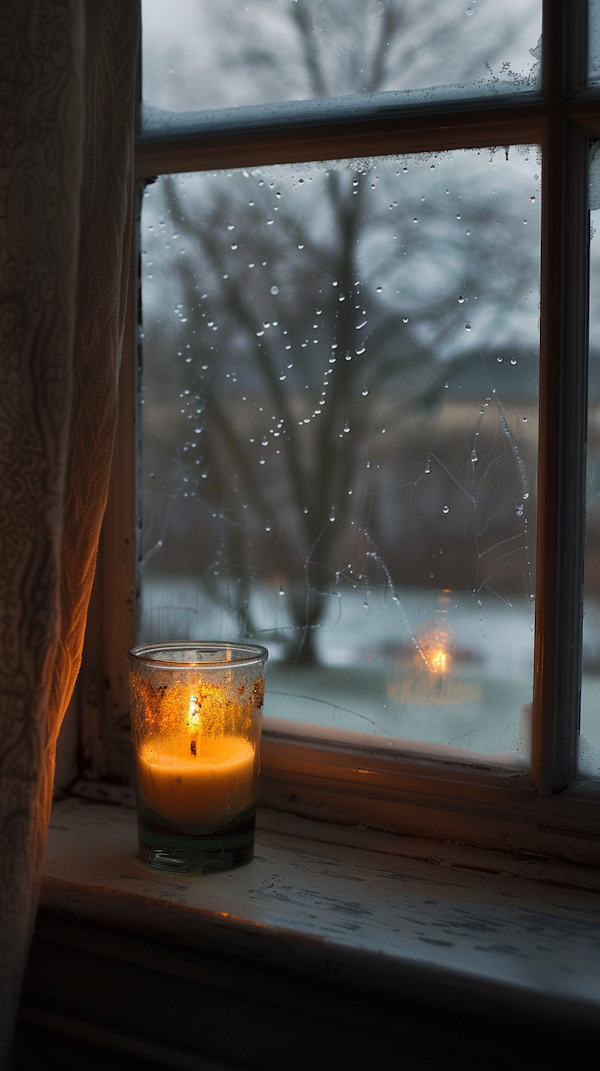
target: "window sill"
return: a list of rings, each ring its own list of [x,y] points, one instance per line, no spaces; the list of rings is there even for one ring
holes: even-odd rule
[[[501,854],[319,823],[266,810],[260,813],[255,862],[233,872],[194,878],[151,871],[136,860],[135,814],[129,809],[69,799],[55,804],[44,861],[40,918],[25,986],[22,1021],[30,1029],[73,1032],[73,1024],[96,1022],[95,1031],[133,1030],[138,1039],[147,1033],[146,997],[133,1009],[125,975],[136,966],[146,980],[156,974],[158,990],[164,995],[166,974],[170,985],[206,984],[206,972],[218,989],[267,1007],[298,1006],[298,985],[303,986],[304,1001],[321,1003],[310,1019],[323,1015],[323,992],[327,992],[328,1015],[346,1018],[345,1037],[356,1024],[356,1000],[373,1028],[373,1008],[379,1008],[385,1030],[399,1031],[409,1008],[411,1024],[420,1021],[427,1038],[431,1015],[473,1032],[473,1022],[486,1023],[483,1044],[495,1030],[552,1032],[554,1045],[595,1044],[600,1040],[600,871],[517,859]],[[94,985],[72,983],[73,994],[56,998],[56,977],[44,957],[59,943],[67,964],[71,955],[93,959]],[[98,996],[98,956],[119,966],[105,995]],[[248,1067],[282,1067],[265,1056],[266,1062],[249,1062]],[[219,974],[227,963],[236,965],[224,983]],[[297,1067],[289,1053],[284,1060],[286,1068]],[[120,978],[113,1010],[114,977]],[[228,1050],[219,1056],[242,1058]]]

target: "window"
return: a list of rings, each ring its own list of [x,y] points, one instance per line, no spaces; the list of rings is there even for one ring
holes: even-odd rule
[[[228,628],[244,614],[272,633],[274,683],[291,698],[284,661],[317,643],[328,672],[305,677],[308,705],[327,707],[326,718],[295,706],[290,721],[269,720],[263,748],[263,798],[280,806],[406,832],[589,860],[597,850],[598,822],[589,751],[578,775],[586,408],[589,145],[600,129],[592,60],[587,85],[587,16],[584,4],[543,4],[542,46],[538,42],[542,6],[477,0],[461,13],[447,0],[422,22],[421,6],[404,0],[374,5],[296,2],[256,3],[238,19],[244,37],[224,36],[218,65],[205,33],[195,44],[193,12],[208,19],[211,5],[180,4],[191,56],[204,47],[205,80],[190,79],[185,54],[174,56],[163,5],[146,2],[145,19],[159,86],[142,113],[138,166],[142,197],[142,287],[148,287],[141,339],[142,535],[136,543],[136,357],[132,314],[123,369],[123,402],[112,495],[105,526],[99,583],[82,680],[84,756],[98,776],[118,777],[126,771],[127,694],[122,653],[134,640],[137,549],[143,558],[142,628],[186,628],[183,604]],[[328,549],[309,555],[297,535],[315,500],[285,489],[298,458],[307,464],[333,404],[337,414],[316,465],[351,463],[328,485],[316,526],[327,526]],[[182,580],[189,539],[176,540],[176,525],[198,525],[198,509],[211,520],[199,556],[203,583],[199,603]],[[361,255],[336,261],[341,215]],[[376,634],[377,664],[354,676],[355,663]],[[340,656],[333,624],[341,607],[348,629]],[[352,707],[326,693],[330,687],[353,693]],[[385,696],[374,714],[372,695],[357,695],[381,688]],[[382,600],[376,622],[368,615],[370,598]],[[535,642],[528,626],[535,583]],[[537,269],[540,285],[538,411]],[[482,664],[480,617],[490,658]],[[331,724],[331,707],[352,709]],[[396,703],[391,722],[381,713],[386,702]],[[351,526],[361,535],[347,554]],[[400,241],[403,255],[381,250]],[[397,555],[398,532],[408,550]]]

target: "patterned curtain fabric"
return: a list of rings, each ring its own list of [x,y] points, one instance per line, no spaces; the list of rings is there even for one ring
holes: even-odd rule
[[[0,1000],[0,1054],[6,1062],[23,971],[37,905],[40,863],[50,812],[56,739],[78,670],[101,521],[106,501],[117,405],[117,382],[124,318],[132,208],[135,75],[139,30],[139,0],[0,0]]]

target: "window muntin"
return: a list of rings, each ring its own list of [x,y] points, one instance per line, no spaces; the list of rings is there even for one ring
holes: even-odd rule
[[[542,0],[439,0],[429,5],[416,0],[257,0],[242,5],[235,0],[170,0],[143,0],[143,98],[148,106],[175,112],[240,107],[352,95],[385,95],[412,92],[415,100],[433,99],[429,91],[443,86],[434,98],[474,97],[529,92],[538,88]],[[159,121],[148,112],[148,123]]]
[[[600,239],[596,233],[600,223],[600,157],[597,142],[591,145],[589,194],[590,206],[590,283],[589,318],[588,416],[586,490],[586,544],[580,730],[578,756],[579,773],[586,778],[597,778],[600,774]]]
[[[143,221],[144,361],[141,639],[245,636],[271,647],[269,699],[265,711],[295,731],[396,748],[409,739],[485,755],[487,760],[523,764],[528,756],[532,680],[537,404],[539,228],[539,165],[535,148],[512,149],[164,178],[146,190]]]

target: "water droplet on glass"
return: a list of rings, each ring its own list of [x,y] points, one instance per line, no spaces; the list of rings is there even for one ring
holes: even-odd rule
[[[272,286],[270,291],[272,295],[276,295],[279,293],[279,289],[276,285]]]
[[[529,497],[529,492],[524,492],[523,497],[524,500],[527,500]]]
[[[527,417],[525,416],[522,417],[522,422],[527,422]]]
[[[368,388],[364,388],[361,393],[362,393],[362,396],[365,397],[369,394],[369,392]]]
[[[516,508],[516,512],[517,516],[522,516],[523,514],[523,505],[518,505]]]
[[[414,224],[418,223],[418,218],[416,217],[414,217],[413,222]]]
[[[424,471],[425,473],[426,474],[430,474],[431,470],[431,463],[429,459],[428,461]]]
[[[265,531],[270,533],[271,529],[270,525],[265,525]]]
[[[456,217],[457,220],[460,220],[461,219],[461,215],[459,214],[457,214]]]
[[[512,357],[510,362],[513,366],[517,364],[517,359]]]
[[[261,458],[259,463],[262,465],[266,464],[265,463],[265,459],[263,458]]]
[[[237,250],[238,247],[237,244],[232,244],[230,248],[232,249],[230,250]]]
[[[497,362],[500,363],[504,362],[503,361],[503,358],[500,356],[497,357]]]
[[[462,304],[465,300],[464,296],[460,295],[458,298],[458,303]]]
[[[470,323],[466,323],[465,325],[465,329],[468,331],[472,330],[471,329],[471,325]]]
[[[345,433],[349,433],[351,429],[348,421],[345,422],[344,429],[343,429]]]
[[[382,288],[383,287],[379,286],[376,288],[376,292],[378,293],[382,292]]]
[[[405,324],[409,322],[409,318],[404,316],[402,322]]]
[[[332,282],[332,286],[336,287],[338,286],[338,282],[339,281],[335,280],[333,281]]]
[[[445,514],[448,514],[449,512],[449,508],[446,504],[445,506],[444,504],[442,512]]]
[[[449,388],[449,380],[446,380],[444,383],[444,388],[447,389]]]
[[[382,2],[382,0],[378,0],[373,6],[371,10],[372,10],[372,14],[376,17],[380,17],[384,13],[385,9],[385,3]]]

